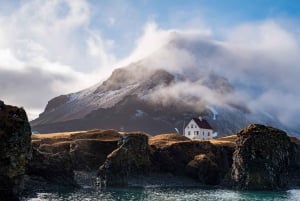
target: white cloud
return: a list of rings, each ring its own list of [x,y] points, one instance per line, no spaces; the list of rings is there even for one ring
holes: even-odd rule
[[[162,68],[174,73],[180,73],[190,78],[213,73],[226,77],[235,86],[235,93],[231,94],[227,97],[219,94],[206,87],[202,84],[188,81],[184,81],[170,87],[160,88],[155,91],[150,98],[163,104],[169,101],[180,100],[199,104],[203,101],[217,105],[223,104],[227,102],[231,103],[243,101],[254,111],[265,111],[274,114],[283,122],[291,125],[296,123],[300,116],[299,98],[300,96],[299,80],[300,70],[300,43],[295,32],[284,27],[277,22],[268,20],[258,23],[247,23],[230,29],[222,41],[213,39],[213,34],[205,34],[200,30],[192,33],[188,30],[165,30],[158,28],[156,24],[151,23],[146,26],[144,35],[137,40],[137,47],[133,52],[129,58],[133,61],[151,55],[141,64],[154,68]],[[178,33],[177,44],[172,45],[172,39],[176,38],[174,34]],[[180,41],[180,37],[184,38],[183,42]],[[191,99],[192,96],[197,99]]]
[[[209,29],[202,28],[200,29],[179,30],[173,29],[163,29],[159,28],[157,24],[153,21],[150,21],[145,24],[143,33],[135,42],[135,47],[130,55],[124,59],[119,62],[118,66],[124,66],[132,62],[135,62],[145,58],[150,55],[154,53],[162,47],[169,43],[169,42],[177,37],[177,32],[180,32],[180,35],[185,34],[192,38],[195,37],[206,37],[210,36],[211,33]],[[170,62],[172,62],[172,59],[169,59]],[[165,52],[166,55],[169,52]]]
[[[199,18],[192,19],[183,26],[181,22],[186,21],[185,17],[180,21],[181,25],[176,25],[178,20],[174,18],[173,25],[182,29],[164,29],[159,27],[157,23],[152,21],[145,23],[143,35],[137,36],[133,50],[129,56],[119,61],[113,52],[122,45],[113,39],[103,37],[100,26],[96,28],[90,25],[92,15],[89,3],[84,0],[55,0],[51,1],[31,0],[23,2],[8,15],[0,15],[0,86],[1,96],[7,103],[24,106],[30,115],[38,113],[46,104],[49,99],[57,95],[75,91],[87,87],[108,76],[114,66],[121,67],[148,57],[144,63],[156,68],[163,68],[174,73],[179,73],[196,77],[204,73],[217,73],[228,78],[230,82],[235,84],[237,92],[233,98],[241,99],[248,103],[251,108],[257,110],[267,110],[276,114],[285,122],[290,122],[300,116],[300,109],[298,105],[300,94],[299,82],[300,68],[300,50],[299,29],[298,25],[286,27],[274,20],[252,23],[244,23],[235,27],[228,27],[227,32],[222,38],[218,33],[205,26],[205,19]],[[105,7],[102,13],[104,24],[124,35],[123,39],[132,40],[133,33],[128,34],[120,31],[129,30],[135,33],[140,33],[140,23],[135,21],[131,26],[131,20],[123,18],[130,12],[138,19],[138,14],[124,2],[114,2],[116,10]],[[203,85],[188,88],[194,82],[186,81],[170,88],[155,92],[161,96],[161,101],[166,101],[170,98],[186,96],[195,94],[201,98],[205,93],[207,101],[220,105],[224,99]],[[182,37],[189,41],[180,48],[169,44],[167,48],[161,48],[177,37]],[[183,94],[179,92],[186,88],[190,89]],[[216,40],[215,35],[224,40]],[[227,101],[231,97],[226,97],[223,101]]]
[[[55,0],[51,1],[33,0],[21,2],[20,7],[14,9],[9,15],[0,15],[0,74],[1,86],[0,84],[1,98],[8,104],[23,106],[28,112],[31,119],[40,111],[44,108],[48,100],[58,95],[76,91],[88,87],[101,79],[101,66],[105,65],[107,70],[112,64],[115,59],[113,55],[110,51],[114,44],[112,40],[105,40],[90,27],[90,8],[88,2],[84,0]]]

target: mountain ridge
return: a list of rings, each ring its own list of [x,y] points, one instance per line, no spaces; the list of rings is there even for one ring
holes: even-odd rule
[[[270,125],[291,132],[296,132],[282,124],[276,116],[263,111],[255,111],[248,107],[248,103],[239,98],[244,94],[237,94],[235,83],[211,68],[210,60],[219,58],[218,55],[226,52],[224,47],[214,42],[206,42],[202,40],[184,40],[184,37],[177,36],[172,38],[169,43],[144,59],[113,71],[110,77],[106,80],[80,92],[59,96],[49,101],[43,113],[36,119],[31,122],[33,129],[43,133],[52,132],[99,128],[111,128],[119,130],[142,130],[151,134],[173,132],[176,127],[181,133],[185,122],[194,117],[201,116],[207,119],[217,132],[222,136],[234,133],[250,123],[258,123]],[[188,53],[197,59],[198,63],[181,62],[181,58],[186,58]],[[178,60],[172,61],[174,56]]]

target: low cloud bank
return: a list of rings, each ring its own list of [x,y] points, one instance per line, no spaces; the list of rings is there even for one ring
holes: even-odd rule
[[[152,25],[151,35],[147,33],[148,29],[141,39],[147,41],[147,36],[153,39],[156,32],[158,37],[151,44],[164,44],[164,46],[159,48],[142,60],[141,64],[153,68],[161,68],[173,73],[175,75],[183,75],[186,79],[180,80],[174,85],[160,88],[152,93],[152,100],[165,104],[172,100],[182,100],[193,105],[200,105],[204,102],[214,105],[222,105],[230,103],[244,103],[250,110],[262,112],[276,116],[282,122],[288,125],[299,125],[300,109],[299,103],[300,99],[299,77],[300,73],[300,44],[298,34],[271,20],[258,23],[247,24],[239,26],[226,33],[222,39],[215,40],[214,35],[209,32],[200,31],[168,30],[162,30]],[[217,83],[217,88],[234,88],[230,93],[221,93],[215,88],[209,87],[209,83],[204,83],[201,79],[213,75],[221,76],[219,78],[215,77]],[[133,53],[137,59],[141,48],[148,49],[142,41]],[[169,36],[166,41],[164,34]]]

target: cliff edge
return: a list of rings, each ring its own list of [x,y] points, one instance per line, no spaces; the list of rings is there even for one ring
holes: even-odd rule
[[[0,101],[0,168],[0,200],[17,200],[24,187],[24,176],[26,171],[26,167],[28,164],[31,157],[31,129],[27,117],[26,113],[24,109],[12,106],[5,105],[3,101]]]

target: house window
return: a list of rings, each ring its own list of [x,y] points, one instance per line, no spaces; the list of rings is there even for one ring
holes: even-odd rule
[[[190,135],[190,131],[188,131],[188,135]]]
[[[208,132],[208,136],[210,136],[210,132]]]
[[[193,124],[191,124],[191,128],[193,128]]]
[[[204,132],[203,130],[203,134],[204,136]]]
[[[194,131],[194,134],[197,135],[200,133],[198,131]]]

